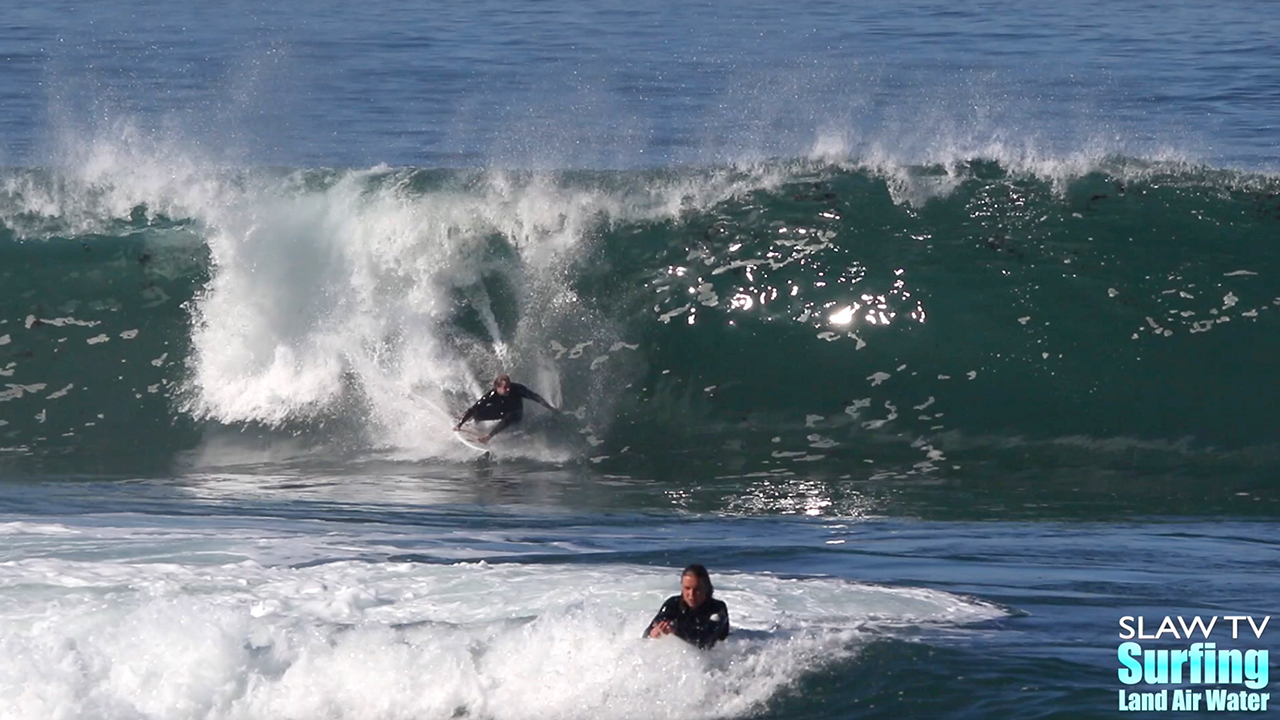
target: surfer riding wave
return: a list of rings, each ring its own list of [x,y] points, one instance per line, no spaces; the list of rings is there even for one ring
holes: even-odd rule
[[[523,400],[528,399],[538,403],[554,413],[560,413],[559,409],[555,407],[538,394],[523,384],[512,382],[508,375],[502,374],[495,378],[492,389],[473,404],[463,415],[454,428],[456,432],[469,420],[484,421],[496,420],[500,421],[486,434],[475,438],[479,443],[486,443],[495,435],[521,420],[523,415]]]

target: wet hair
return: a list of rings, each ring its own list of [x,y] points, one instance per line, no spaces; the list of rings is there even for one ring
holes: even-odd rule
[[[505,374],[499,374],[495,379],[493,384],[495,388],[499,385],[504,384],[510,385],[511,381],[509,375]]]
[[[682,571],[681,576],[691,575],[695,577],[701,585],[706,587],[708,600],[714,596],[714,588],[706,568],[701,564],[694,563],[689,565]]]

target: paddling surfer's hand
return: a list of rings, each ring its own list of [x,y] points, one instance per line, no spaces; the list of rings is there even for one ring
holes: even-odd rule
[[[478,443],[486,444],[490,439],[491,435],[484,435],[477,438]]]
[[[650,633],[649,637],[655,639],[672,633],[671,622],[666,619],[655,624]]]

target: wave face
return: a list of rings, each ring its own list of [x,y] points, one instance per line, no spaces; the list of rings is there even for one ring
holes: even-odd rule
[[[496,372],[509,372],[571,413],[555,420],[534,407],[504,453],[533,461],[566,462],[641,477],[911,476],[973,468],[1062,467],[1101,456],[1127,468],[1251,469],[1276,459],[1270,368],[1280,349],[1279,183],[1273,177],[1117,158],[1054,166],[976,159],[939,166],[886,166],[779,160],[750,166],[606,172],[530,173],[379,168],[357,171],[136,168],[106,176],[35,169],[3,171],[0,188],[0,461],[16,468],[68,458],[78,469],[163,466],[217,435],[265,439],[333,452],[458,459],[447,427]]]

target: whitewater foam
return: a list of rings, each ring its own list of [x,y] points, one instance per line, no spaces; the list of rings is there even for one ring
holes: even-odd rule
[[[819,578],[793,579],[754,574],[718,574],[718,593],[730,606],[736,633],[713,653],[701,653],[676,641],[646,642],[638,637],[646,619],[671,589],[675,571],[622,565],[584,566],[335,562],[302,566],[264,566],[250,560],[210,565],[191,557],[171,563],[85,562],[37,557],[0,563],[0,685],[14,719],[129,715],[228,718],[291,717],[430,717],[466,715],[488,718],[698,718],[739,716],[760,708],[785,687],[837,660],[854,656],[865,641],[899,627],[956,626],[1005,616],[998,608],[942,592],[913,588],[888,588]],[[62,528],[8,524],[10,531],[63,534]]]

